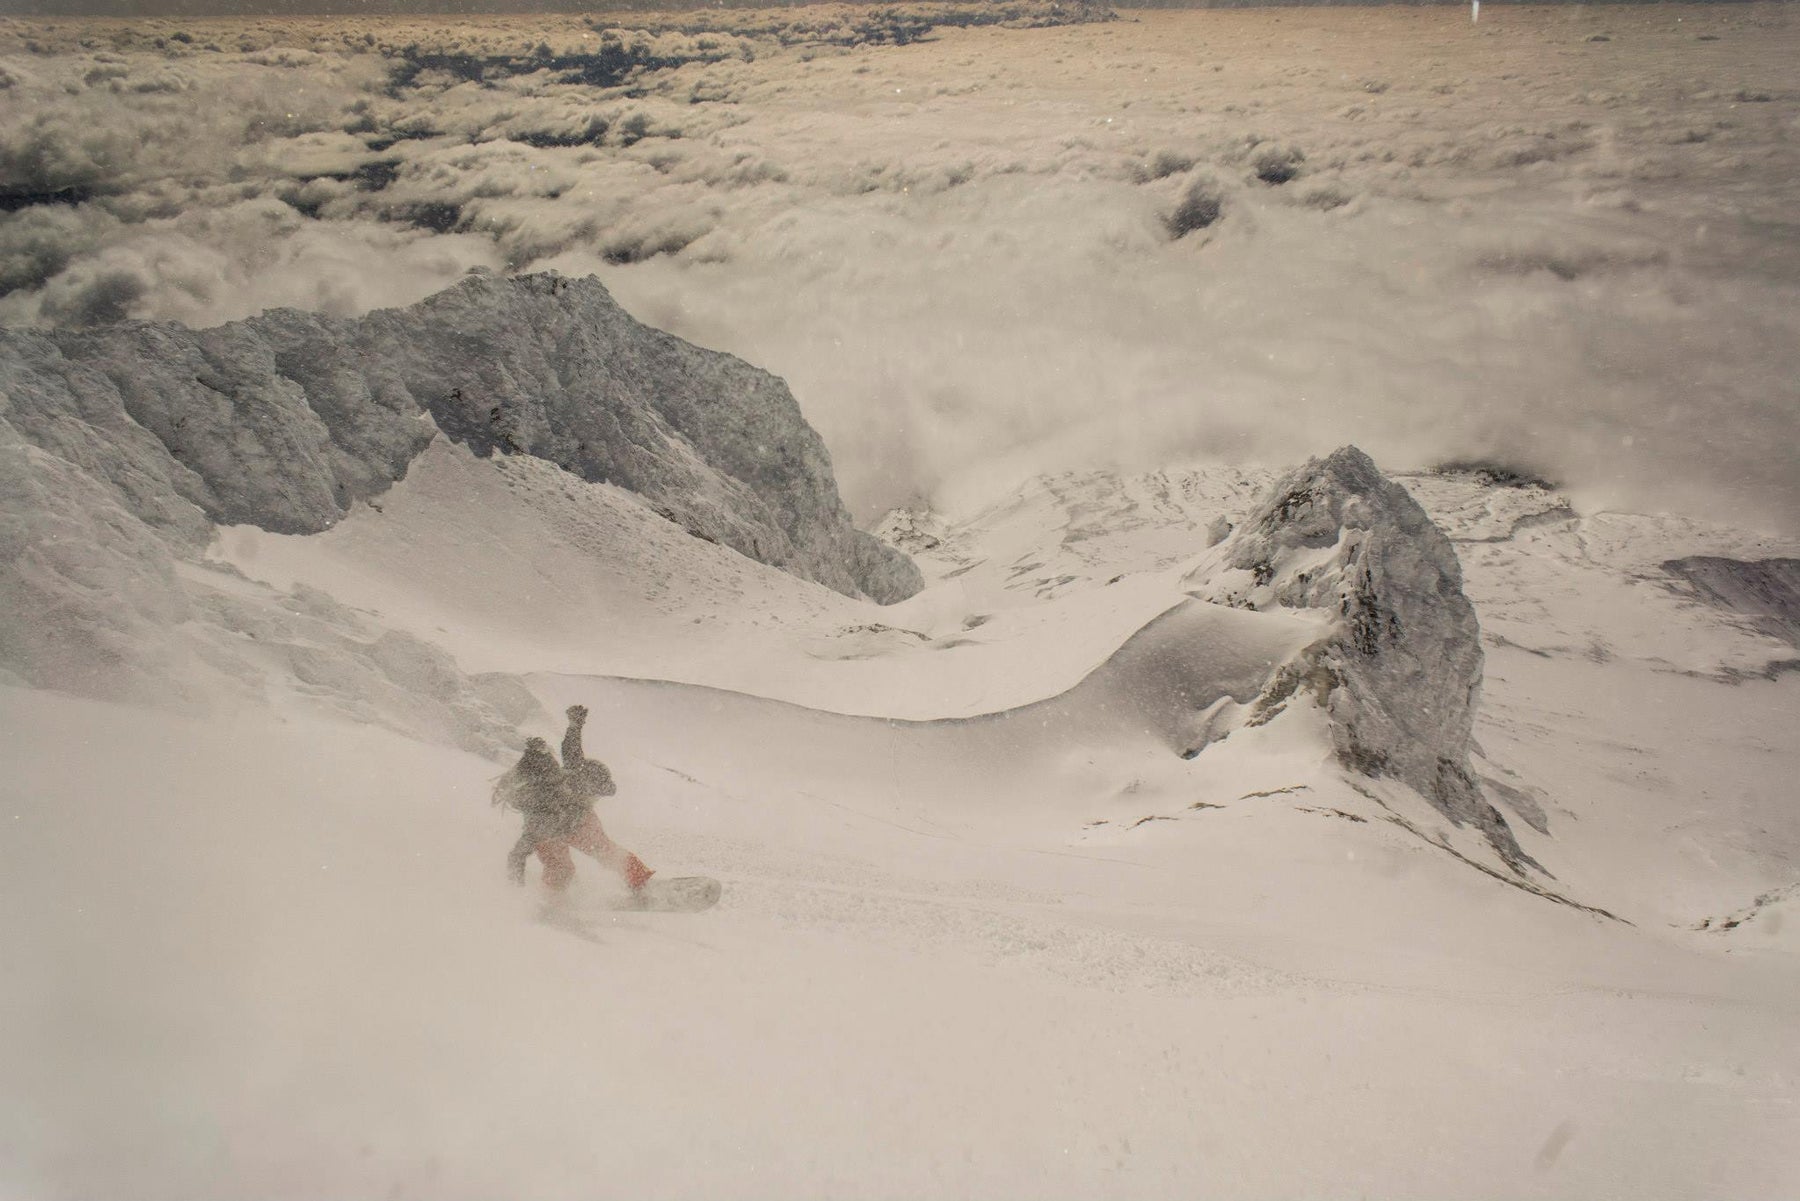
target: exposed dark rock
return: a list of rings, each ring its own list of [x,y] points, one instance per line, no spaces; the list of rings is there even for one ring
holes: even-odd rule
[[[853,528],[838,495],[825,448],[780,380],[731,356],[708,351],[639,324],[617,305],[599,282],[547,274],[510,279],[478,275],[415,306],[344,321],[285,309],[210,330],[136,321],[80,332],[0,331],[0,387],[8,398],[7,418],[22,436],[111,483],[138,518],[191,544],[209,520],[299,534],[329,529],[356,500],[376,496],[400,478],[437,429],[481,454],[535,454],[587,479],[632,489],[688,531],[844,593],[893,602],[918,590],[921,578],[909,559]]]
[[[12,212],[38,205],[79,205],[93,198],[95,192],[93,188],[80,185],[71,185],[59,187],[35,187],[29,184],[17,185],[0,183],[0,212]]]
[[[1290,182],[1300,174],[1301,166],[1305,159],[1304,153],[1295,147],[1275,144],[1264,144],[1256,149],[1252,155],[1250,164],[1254,175],[1259,181],[1272,186],[1278,186]]]
[[[1800,559],[1780,558],[1747,561],[1721,557],[1699,556],[1663,562],[1662,568],[1688,585],[1694,596],[1707,604],[1742,617],[1762,632],[1800,647]]]
[[[1445,475],[1466,474],[1474,476],[1484,484],[1499,487],[1556,491],[1560,485],[1523,466],[1494,459],[1473,459],[1465,458],[1445,461],[1434,466],[1432,470]]]
[[[1210,227],[1219,220],[1223,212],[1223,199],[1217,188],[1210,182],[1203,179],[1192,182],[1179,202],[1164,218],[1164,224],[1171,239],[1179,239],[1193,232]]]
[[[1331,716],[1334,746],[1341,765],[1364,776],[1394,778],[1414,788],[1455,825],[1475,825],[1515,871],[1535,863],[1521,850],[1503,816],[1485,799],[1470,765],[1473,725],[1483,666],[1479,624],[1464,591],[1454,546],[1404,488],[1386,478],[1362,451],[1347,446],[1284,477],[1225,545],[1230,572],[1213,582],[1213,600],[1258,609],[1274,606],[1331,610],[1339,616],[1332,633],[1277,671],[1252,710],[1250,722],[1267,721],[1301,692],[1311,695]]]

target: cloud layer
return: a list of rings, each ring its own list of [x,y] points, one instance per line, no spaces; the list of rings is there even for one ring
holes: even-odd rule
[[[0,320],[59,325],[162,316],[205,325],[283,304],[343,313],[414,300],[474,268],[595,270],[639,317],[782,373],[831,447],[847,497],[863,516],[918,497],[966,504],[1037,470],[1217,458],[1282,461],[1354,440],[1391,466],[1492,459],[1567,482],[1586,503],[1679,511],[1800,530],[1800,486],[1789,464],[1800,421],[1800,261],[1791,238],[1800,106],[1785,73],[1800,40],[1782,9],[1730,9],[1504,11],[1471,28],[1464,14],[1436,9],[1145,14],[1140,22],[1030,30],[946,29],[912,46],[861,45],[853,16],[619,30],[577,20],[0,26]]]

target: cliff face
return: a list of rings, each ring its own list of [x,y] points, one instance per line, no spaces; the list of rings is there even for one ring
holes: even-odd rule
[[[284,309],[202,332],[165,324],[128,323],[87,332],[0,333],[0,389],[7,397],[6,419],[22,437],[113,485],[133,515],[182,543],[204,537],[208,519],[292,533],[318,532],[334,524],[355,500],[375,496],[400,478],[437,429],[481,453],[531,453],[587,479],[627,487],[694,534],[844,593],[891,603],[917,591],[921,580],[910,560],[853,528],[836,490],[828,454],[781,380],[728,355],[707,351],[640,324],[619,308],[599,282],[550,275],[472,278],[413,307],[341,321]]]
[[[1207,599],[1254,609],[1281,607],[1328,610],[1338,616],[1330,634],[1279,669],[1257,703],[1255,720],[1267,720],[1301,690],[1309,690],[1329,713],[1336,756],[1346,768],[1368,776],[1394,778],[1414,788],[1454,823],[1475,825],[1514,868],[1530,863],[1501,814],[1484,799],[1469,762],[1483,663],[1478,617],[1463,592],[1461,570],[1452,544],[1405,489],[1384,476],[1361,450],[1346,446],[1322,460],[1315,459],[1279,480],[1223,549],[1227,568],[1207,583]]]
[[[209,331],[135,322],[79,334],[0,329],[0,609],[0,681],[197,710],[284,695],[426,739],[491,754],[515,742],[515,724],[536,707],[521,687],[501,677],[466,676],[446,652],[301,586],[279,593],[204,558],[216,523],[243,523],[295,534],[331,528],[357,499],[376,496],[401,478],[440,430],[480,452],[542,456],[579,475],[628,487],[688,531],[847,594],[897,600],[919,586],[912,561],[850,526],[822,445],[779,379],[639,325],[597,283],[541,276],[515,280],[475,278],[415,307],[344,321],[284,310]]]

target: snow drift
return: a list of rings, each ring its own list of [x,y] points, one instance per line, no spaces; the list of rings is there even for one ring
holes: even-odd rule
[[[490,755],[513,743],[515,726],[537,708],[519,684],[499,674],[466,674],[441,647],[346,607],[319,590],[302,585],[278,592],[222,565],[185,558],[120,504],[116,494],[74,464],[22,441],[0,422],[0,609],[10,616],[0,627],[0,676],[79,695],[198,711],[277,705],[290,696],[343,718],[396,731],[421,740]]]

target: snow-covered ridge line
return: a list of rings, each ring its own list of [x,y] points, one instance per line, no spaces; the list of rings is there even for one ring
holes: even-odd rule
[[[871,722],[895,728],[935,728],[990,724],[999,729],[1014,721],[1037,728],[1061,725],[1081,726],[1081,739],[1092,741],[1097,730],[1105,732],[1108,741],[1147,738],[1191,758],[1212,712],[1225,700],[1247,705],[1261,696],[1273,673],[1320,634],[1320,623],[1312,613],[1261,615],[1190,598],[1177,601],[1136,630],[1065,687],[1038,698],[970,712],[931,717],[908,717],[856,711],[769,695],[765,691],[655,676],[585,676],[551,672],[533,673],[534,678],[605,679],[629,686],[689,690],[850,721]]]
[[[551,273],[513,278],[478,275],[406,309],[382,310],[348,321],[279,308],[248,320],[198,332],[173,323],[132,322],[85,332],[0,331],[0,390],[8,399],[4,418],[27,441],[75,464],[112,488],[135,516],[188,547],[204,540],[211,522],[251,524],[279,532],[310,533],[331,528],[356,501],[379,495],[403,476],[437,428],[481,454],[520,453],[542,457],[587,480],[611,482],[636,492],[689,532],[838,591],[889,603],[917,591],[920,576],[905,557],[854,528],[838,494],[828,454],[782,381],[729,355],[708,351],[643,325],[622,310],[596,278],[573,280]]]

